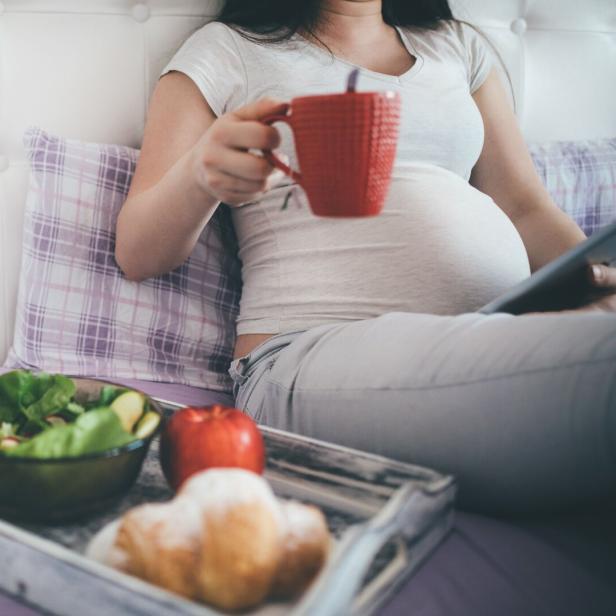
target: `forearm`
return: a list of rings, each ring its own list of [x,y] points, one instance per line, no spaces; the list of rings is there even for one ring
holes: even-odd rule
[[[123,206],[117,221],[116,260],[128,278],[132,280],[141,280],[167,272],[181,265],[191,253],[203,229],[215,211],[219,202],[207,193],[195,182],[189,153],[174,164],[158,183],[143,192],[128,198]]]
[[[574,221],[554,204],[548,203],[541,207],[531,209],[514,219],[513,222],[522,238],[529,257],[531,271],[534,271],[556,258],[585,239],[585,235]]]

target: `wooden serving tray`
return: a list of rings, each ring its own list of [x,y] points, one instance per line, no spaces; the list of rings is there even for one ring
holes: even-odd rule
[[[430,553],[452,527],[455,488],[453,479],[430,470],[358,451],[263,427],[262,431],[267,449],[266,476],[276,495],[318,505],[323,511],[337,543],[328,562],[307,592],[294,604],[269,603],[247,614],[269,615],[280,614],[331,616],[374,613],[400,586]],[[113,508],[80,522],[63,526],[17,525],[0,521],[0,590],[47,612],[63,615],[107,616],[111,614],[176,615],[214,616],[222,613],[206,605],[195,603],[101,564],[84,556],[89,541],[101,528],[137,504],[169,500],[172,495],[164,480],[158,461],[158,441],[154,441],[136,484]],[[172,413],[180,405],[159,400],[166,413]]]

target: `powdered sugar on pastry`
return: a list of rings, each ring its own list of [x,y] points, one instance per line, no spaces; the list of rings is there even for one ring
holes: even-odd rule
[[[201,527],[201,513],[198,506],[190,499],[179,497],[169,502],[163,503],[142,505],[133,509],[129,514],[139,520],[139,525],[143,533],[147,536],[154,533],[161,546],[166,549],[193,549],[200,539]]]
[[[250,504],[256,501],[270,509],[274,516],[282,523],[282,519],[279,503],[269,485],[262,477],[250,471],[240,469],[223,468],[219,469],[212,469],[196,474],[185,482],[180,491],[178,497],[192,500],[202,508],[207,510],[209,515],[225,516],[230,508],[242,504]]]
[[[293,501],[281,502],[281,509],[284,519],[284,530],[282,542],[282,553],[276,577],[272,587],[272,595],[281,598],[288,598],[296,595],[307,587],[322,567],[327,558],[330,547],[330,538],[326,521],[321,511],[315,507]]]
[[[325,522],[322,514],[317,508],[305,505],[296,501],[287,501],[281,503],[281,509],[284,517],[286,534],[285,535],[286,549],[293,549],[298,545],[322,535],[324,530]]]
[[[105,562],[112,567],[123,570],[127,568],[130,561],[128,554],[123,550],[114,545],[112,545],[108,550],[106,558],[103,562]]]
[[[116,519],[105,526],[95,535],[88,545],[85,553],[87,557],[110,565],[119,568],[124,568],[128,556],[121,550],[117,551],[122,553],[111,556],[111,551],[115,549],[114,545],[121,522],[121,519]]]

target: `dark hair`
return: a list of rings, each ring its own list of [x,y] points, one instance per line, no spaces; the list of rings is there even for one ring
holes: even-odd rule
[[[301,28],[315,37],[315,30],[320,16],[322,0],[262,0],[258,2],[251,0],[226,0],[217,20],[239,30],[242,35],[251,40],[270,43],[280,42],[288,39]],[[390,25],[404,27],[415,26],[432,29],[438,27],[440,21],[453,19],[448,0],[382,0],[382,12],[384,21]]]

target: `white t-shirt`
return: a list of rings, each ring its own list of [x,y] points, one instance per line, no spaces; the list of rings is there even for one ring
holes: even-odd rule
[[[484,131],[481,115],[471,95],[483,83],[491,68],[491,55],[477,31],[459,22],[443,22],[437,30],[397,29],[403,42],[416,61],[410,70],[398,77],[362,69],[357,90],[390,90],[399,92],[402,100],[401,128],[391,187],[382,214],[365,219],[332,219],[313,216],[301,190],[296,190],[296,204],[280,210],[292,181],[281,184],[258,201],[233,209],[233,220],[239,243],[243,283],[237,333],[282,333],[326,323],[367,318],[394,311],[452,314],[474,310],[529,274],[527,254],[515,227],[491,199],[467,184],[483,146]],[[185,73],[194,81],[217,116],[266,95],[288,100],[296,96],[343,91],[352,65],[313,45],[298,35],[282,44],[259,44],[248,40],[224,24],[212,21],[191,35],[160,74],[175,70]],[[288,155],[292,167],[298,168],[291,133],[286,125],[276,124],[282,135],[281,151]]]

